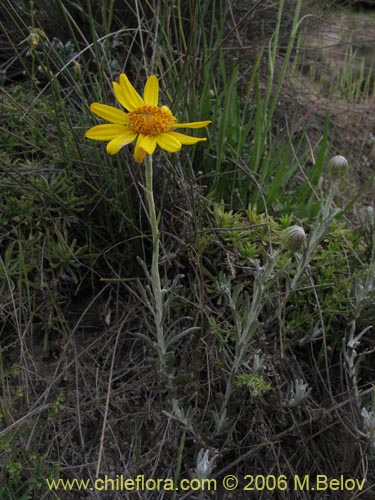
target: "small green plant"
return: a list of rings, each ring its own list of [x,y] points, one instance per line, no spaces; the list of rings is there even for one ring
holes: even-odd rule
[[[0,491],[0,497],[9,500],[17,499],[30,500],[36,497],[41,498],[47,498],[44,485],[46,474],[55,474],[55,467],[49,469],[44,452],[32,447],[25,449],[21,446],[25,438],[30,435],[30,429],[28,425],[21,427],[13,426],[13,415],[22,408],[25,401],[25,390],[21,385],[12,385],[19,382],[20,374],[19,366],[13,364],[6,371],[0,362],[1,370],[1,384],[3,395],[0,399],[0,421],[4,429],[9,428],[2,432],[0,439],[0,453],[2,457],[2,463]],[[54,420],[62,408],[63,396],[60,394],[52,405],[47,422],[41,419],[38,426],[39,432],[43,432],[43,428],[49,425],[54,425]],[[4,393],[7,386],[8,392]]]
[[[249,388],[250,392],[252,396],[256,397],[263,394],[267,392],[271,389],[271,384],[263,380],[259,375],[255,374],[240,374],[237,378],[235,382],[237,386],[241,387],[245,386],[245,387]]]
[[[31,500],[41,493],[44,489],[45,472],[44,467],[45,458],[34,451],[29,451],[27,454],[15,456],[11,459],[6,460],[1,474],[0,497],[6,499]],[[46,498],[46,493],[42,493],[41,499]]]

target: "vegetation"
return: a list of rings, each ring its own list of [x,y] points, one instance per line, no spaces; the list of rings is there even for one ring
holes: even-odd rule
[[[367,480],[361,498],[372,498],[374,488],[375,428],[374,359],[375,217],[371,202],[373,137],[371,118],[361,112],[374,101],[374,62],[367,50],[356,51],[356,42],[345,45],[343,58],[335,71],[321,44],[309,49],[309,30],[339,10],[341,16],[363,16],[343,6],[297,1],[271,3],[248,0],[243,5],[222,1],[145,3],[137,1],[6,1],[0,15],[2,38],[0,103],[2,144],[0,155],[0,292],[0,500],[97,498],[98,493],[88,487],[50,490],[46,480],[134,477],[169,479],[217,479],[217,491],[173,491],[168,498],[228,498],[222,482],[227,473],[239,477],[236,499],[259,498],[259,491],[244,491],[246,474],[281,477],[273,498],[313,498],[308,491],[294,491],[290,479],[297,475],[357,478]],[[115,106],[111,83],[124,71],[140,92],[149,74],[156,74],[160,82],[160,102],[170,107],[180,123],[211,119],[213,124],[196,135],[209,140],[172,154],[159,149],[153,155],[153,186],[160,243],[158,263],[162,328],[155,329],[155,222],[149,223],[145,163],[135,164],[132,144],[110,157],[102,143],[86,140],[84,132],[98,122],[88,108],[93,101]],[[166,499],[166,491],[140,491],[139,499]],[[135,498],[133,491],[111,491],[102,498]],[[344,123],[336,105],[349,106]],[[340,490],[340,498],[353,498],[356,492]],[[324,498],[337,498],[337,492],[327,490]]]

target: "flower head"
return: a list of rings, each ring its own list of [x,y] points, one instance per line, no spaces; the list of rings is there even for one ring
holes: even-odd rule
[[[153,75],[147,79],[142,98],[134,88],[125,74],[120,74],[119,83],[113,82],[114,93],[117,100],[128,111],[125,112],[115,107],[99,103],[91,103],[90,110],[96,115],[108,121],[108,124],[97,125],[89,129],[85,134],[87,138],[98,140],[109,141],[107,145],[107,152],[111,155],[118,153],[123,146],[135,141],[134,157],[136,162],[142,162],[147,154],[152,155],[157,146],[169,152],[179,151],[183,145],[192,145],[200,141],[205,141],[207,138],[197,138],[174,131],[178,128],[201,128],[211,123],[210,120],[186,123],[178,123],[168,106],[158,106],[159,86],[157,77]]]
[[[306,238],[306,234],[303,228],[297,225],[294,225],[289,227],[284,231],[282,239],[285,246],[289,249],[293,251],[297,251],[302,247],[304,243]]]
[[[340,155],[337,155],[330,159],[330,160],[328,165],[330,169],[332,176],[336,178],[340,178],[347,174],[348,168],[348,162],[346,158]]]

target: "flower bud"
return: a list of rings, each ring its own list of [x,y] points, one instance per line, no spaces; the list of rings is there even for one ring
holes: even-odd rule
[[[27,39],[29,44],[29,51],[31,52],[35,50],[39,44],[40,38],[39,34],[38,34],[35,32],[30,33],[30,34]]]
[[[365,210],[365,221],[366,225],[369,229],[373,228],[375,224],[374,211],[374,210],[372,206],[367,206]]]
[[[80,64],[79,61],[75,60],[73,62],[73,68],[74,74],[78,81],[79,80],[80,80],[82,76],[82,69]]]
[[[32,53],[38,46],[41,40],[48,40],[47,36],[43,30],[38,28],[37,28],[32,29],[32,30],[27,38],[27,40],[29,44],[29,49],[28,54]]]
[[[293,225],[286,229],[283,234],[282,240],[285,246],[292,251],[296,251],[300,249],[303,245],[306,238],[306,234],[304,230],[301,226]]]
[[[348,162],[345,157],[344,157],[340,155],[339,155],[332,157],[328,164],[328,166],[330,170],[331,175],[336,178],[339,178],[345,176],[348,170]]]

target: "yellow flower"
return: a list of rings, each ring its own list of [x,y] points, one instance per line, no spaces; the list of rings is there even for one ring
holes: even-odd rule
[[[148,78],[144,90],[143,99],[136,91],[125,74],[120,74],[119,83],[113,82],[114,93],[117,100],[128,112],[123,111],[117,108],[99,103],[91,103],[90,110],[95,114],[111,123],[98,125],[91,128],[85,133],[85,137],[95,140],[109,141],[107,145],[107,152],[111,155],[118,153],[122,147],[136,140],[134,156],[136,162],[142,162],[147,154],[152,155],[157,146],[169,152],[179,151],[183,145],[192,145],[200,141],[206,140],[206,138],[197,138],[174,131],[177,128],[201,128],[211,123],[210,120],[186,123],[178,123],[175,117],[167,106],[158,107],[159,85],[157,77],[153,75]]]

